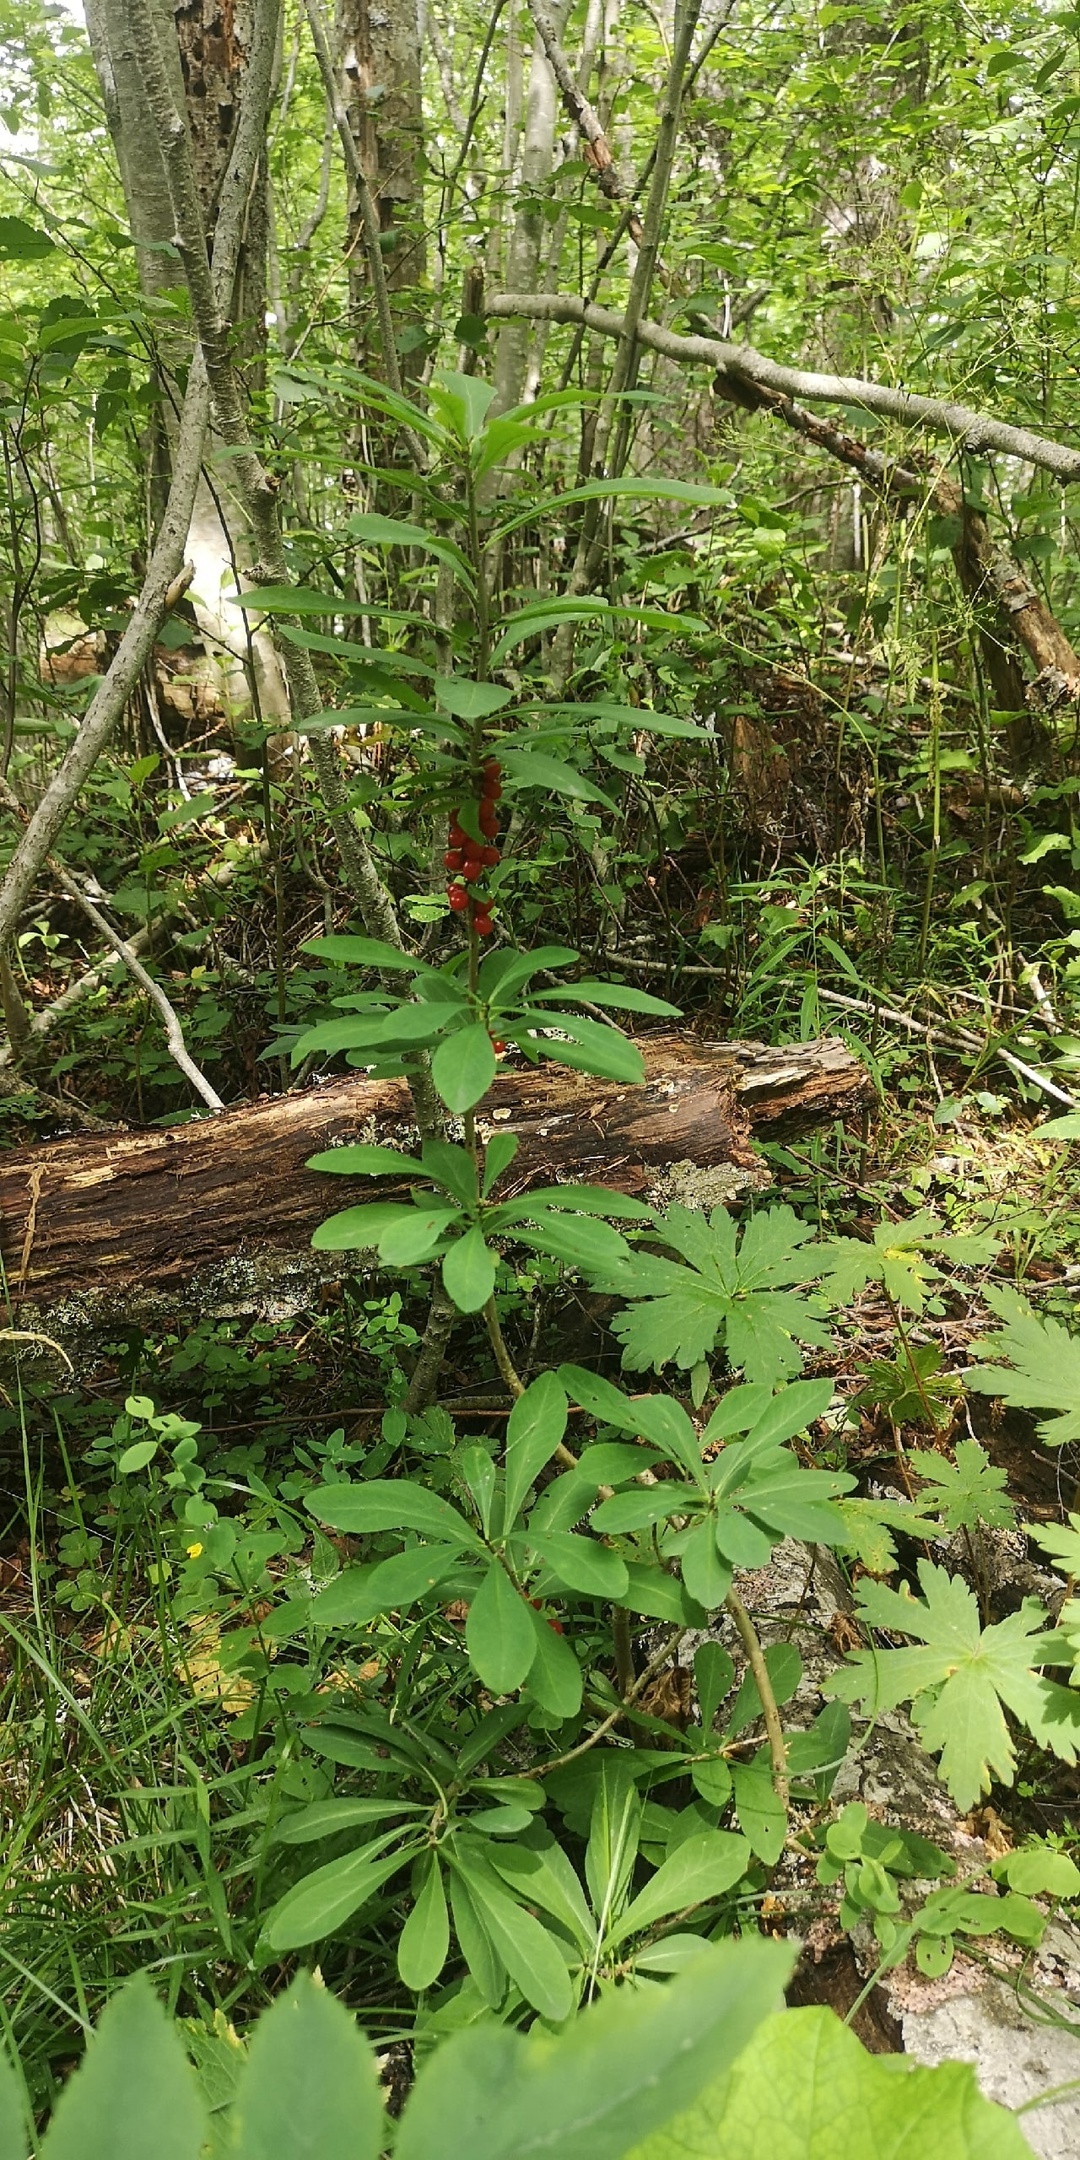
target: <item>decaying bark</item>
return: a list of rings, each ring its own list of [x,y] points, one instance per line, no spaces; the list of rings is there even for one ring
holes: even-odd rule
[[[406,1190],[393,1180],[345,1180],[304,1168],[317,1150],[360,1140],[410,1149],[417,1139],[405,1083],[348,1078],[178,1128],[66,1139],[0,1159],[0,1243],[13,1305],[74,1319],[104,1305],[130,1311],[147,1291],[221,1310],[257,1280],[273,1281],[273,1259],[307,1252],[315,1226],[337,1208]],[[769,1182],[752,1144],[753,1130],[805,1123],[851,1112],[871,1097],[870,1078],[851,1052],[833,1037],[778,1050],[751,1043],[706,1044],[682,1037],[654,1037],[643,1044],[648,1078],[642,1087],[620,1086],[554,1067],[502,1074],[485,1103],[480,1130],[512,1130],[521,1144],[507,1184],[515,1189],[577,1177],[656,1200],[711,1206]],[[326,1256],[335,1275],[344,1271],[341,1258]]]

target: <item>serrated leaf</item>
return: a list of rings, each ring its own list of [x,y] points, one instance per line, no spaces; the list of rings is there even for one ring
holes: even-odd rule
[[[1007,1496],[1007,1472],[993,1465],[977,1442],[959,1441],[955,1448],[955,1463],[927,1450],[911,1449],[907,1460],[927,1487],[918,1497],[919,1512],[936,1511],[949,1534],[980,1525],[1001,1528],[1011,1527],[1016,1510]]]
[[[1000,1332],[977,1342],[971,1347],[983,1362],[968,1368],[963,1376],[967,1386],[1020,1407],[1055,1411],[1057,1415],[1040,1423],[1039,1436],[1047,1445],[1059,1446],[1080,1440],[1080,1337],[1056,1320],[1036,1314],[1028,1302],[1010,1288],[991,1286],[983,1292],[992,1311],[1005,1323]]]
[[[928,1751],[940,1755],[941,1774],[959,1808],[973,1807],[995,1777],[1011,1785],[1016,1757],[1003,1709],[1008,1708],[1040,1743],[1071,1765],[1080,1747],[1080,1697],[1034,1671],[1034,1660],[1047,1661],[1047,1638],[1040,1633],[1045,1616],[1029,1603],[1000,1622],[981,1629],[976,1597],[962,1580],[923,1560],[918,1569],[923,1599],[869,1581],[860,1586],[860,1614],[866,1625],[916,1637],[916,1647],[861,1651],[824,1683],[824,1692],[848,1702],[863,1702],[873,1713],[910,1701],[912,1718]]]
[[[721,1208],[709,1216],[674,1206],[658,1224],[657,1237],[681,1256],[680,1262],[652,1253],[638,1253],[601,1285],[637,1302],[613,1318],[612,1327],[624,1344],[623,1363],[629,1370],[660,1369],[671,1361],[688,1370],[709,1356],[720,1340],[725,1343],[731,1364],[744,1366],[749,1380],[772,1383],[801,1367],[800,1343],[827,1344],[818,1303],[781,1287],[788,1283],[811,1283],[827,1264],[824,1246],[802,1251],[812,1233],[783,1205],[754,1215],[739,1238],[732,1218]]]

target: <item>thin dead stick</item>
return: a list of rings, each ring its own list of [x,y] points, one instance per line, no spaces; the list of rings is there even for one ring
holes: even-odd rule
[[[620,1720],[639,1698],[651,1679],[660,1671],[677,1649],[688,1630],[682,1626],[662,1644],[623,1698],[586,1739],[564,1754],[525,1772],[526,1777],[538,1778],[546,1776],[564,1767],[595,1747]]]
[[[222,1111],[226,1106],[189,1054],[178,1015],[159,983],[150,975],[127,942],[113,927],[91,899],[78,884],[54,859],[50,859],[49,867],[64,891],[77,903],[156,1008],[163,1022],[168,1050],[174,1062],[206,1105],[213,1111]]]
[[[855,999],[838,992],[818,990],[820,1002],[854,1013],[878,1017],[902,1028],[912,1035],[954,1051],[971,1050],[994,1057],[1006,1064],[1020,1076],[1072,1111],[1080,1109],[1080,1103],[1047,1076],[1001,1045],[981,1038],[968,1029],[955,1025],[949,1030],[917,1020],[911,1016],[873,999]]]

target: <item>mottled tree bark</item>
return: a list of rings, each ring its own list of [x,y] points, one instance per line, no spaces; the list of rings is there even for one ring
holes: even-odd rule
[[[423,195],[423,114],[420,46],[416,0],[345,0],[341,13],[342,53],[349,127],[377,210],[387,283],[392,293],[406,294],[425,284],[427,261]],[[367,315],[372,297],[361,238],[362,213],[355,189],[349,191],[349,247],[353,305],[361,320]],[[397,339],[403,378],[415,377],[423,370],[423,340],[402,335],[399,327]],[[419,310],[401,305],[404,330],[420,329]]]

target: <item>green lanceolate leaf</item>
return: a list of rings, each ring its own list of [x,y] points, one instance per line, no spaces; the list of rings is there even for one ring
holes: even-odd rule
[[[508,1527],[513,1523],[529,1489],[562,1442],[566,1429],[568,1413],[566,1394],[556,1374],[549,1372],[541,1375],[527,1387],[512,1408],[507,1429],[505,1485],[505,1519]]]
[[[681,1008],[635,987],[603,981],[587,979],[560,987],[539,990],[532,993],[535,1002],[542,1003],[570,995],[587,1003],[651,1016],[681,1018]]]
[[[450,1111],[457,1114],[473,1109],[488,1091],[496,1077],[497,1061],[489,1032],[482,1023],[472,1023],[460,1029],[440,1043],[432,1060],[432,1076],[441,1099]]]
[[[301,1809],[279,1822],[270,1833],[268,1843],[292,1845],[314,1842],[369,1823],[407,1814],[424,1812],[421,1803],[379,1796],[357,1796],[349,1798],[323,1800]]]
[[[512,1897],[475,1839],[461,1839],[454,1863],[465,1879],[472,1900],[500,1960],[526,2000],[544,2017],[558,2023],[567,2017],[574,2006],[574,1993],[565,1959],[548,1929]]]
[[[459,1511],[441,1497],[405,1480],[371,1480],[365,1483],[343,1483],[317,1488],[308,1495],[306,1504],[318,1521],[350,1534],[408,1528],[436,1541],[443,1540],[459,1549],[464,1546],[483,1552],[485,1548]]]
[[[388,1147],[356,1144],[323,1150],[307,1159],[306,1168],[341,1175],[394,1176],[402,1180],[424,1176],[424,1167],[418,1160]]]
[[[6,2055],[0,2050],[0,2160],[27,2160],[28,2137],[21,2082]]]
[[[456,546],[440,534],[432,534],[420,526],[375,514],[365,513],[349,518],[347,528],[351,536],[378,546],[399,546],[419,549],[450,565],[462,580],[468,590],[472,590],[474,581],[468,560]]]
[[[606,1937],[610,1945],[617,1945],[631,1935],[651,1927],[656,1921],[723,1894],[741,1879],[751,1862],[752,1854],[748,1839],[730,1832],[706,1831],[685,1840],[661,1866],[642,1892],[635,1898]]]
[[[421,1885],[398,1942],[397,1958],[398,1974],[403,1984],[415,1992],[423,1991],[434,1984],[444,1967],[449,1948],[449,1919],[441,1868],[436,1854],[431,1854],[425,1863]]]
[[[460,1312],[470,1313],[482,1310],[492,1296],[496,1277],[497,1259],[479,1227],[474,1225],[453,1242],[442,1261],[442,1277],[447,1294]]]
[[[504,749],[501,754],[504,778],[510,790],[541,789],[545,795],[555,794],[599,804],[613,813],[617,807],[611,797],[565,762],[540,752],[521,749]]]
[[[524,1684],[537,1652],[531,1611],[520,1591],[514,1586],[501,1563],[493,1560],[472,1601],[466,1626],[466,1644],[471,1662],[482,1683],[497,1695],[510,1694]]]
[[[567,1588],[580,1594],[621,1602],[629,1587],[629,1574],[625,1563],[618,1555],[594,1540],[572,1534],[549,1532],[541,1535],[530,1527],[520,1543],[531,1548]]]
[[[401,1830],[394,1828],[345,1857],[328,1862],[297,1883],[271,1910],[263,1931],[263,1941],[273,1953],[300,1948],[338,1930],[359,1910],[379,1887],[417,1854],[419,1845],[398,1843],[389,1854],[385,1848],[401,1838]]]
[[[358,966],[384,972],[429,973],[429,964],[386,942],[361,936],[331,934],[305,941],[301,950],[332,963]]]
[[[158,2002],[148,1981],[142,1975],[129,1982],[108,2004],[82,2065],[64,2088],[40,2150],[42,2160],[141,2160],[149,2153],[157,2160],[198,2160],[209,2132],[194,2076],[185,2056],[179,2034]]]
[[[310,1975],[304,1972],[258,2020],[246,2063],[240,2073],[232,2115],[232,2152],[237,2160],[378,2160],[385,2122],[374,2058],[352,2015]]]
[[[582,1670],[566,1638],[552,1626],[547,1617],[530,1606],[526,1606],[534,1633],[535,1655],[528,1676],[528,1693],[543,1710],[562,1720],[574,1717],[580,1709],[583,1695]]]

